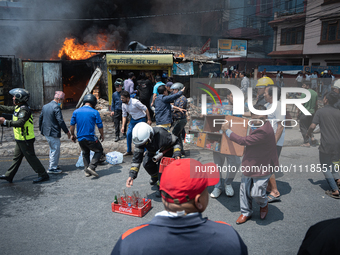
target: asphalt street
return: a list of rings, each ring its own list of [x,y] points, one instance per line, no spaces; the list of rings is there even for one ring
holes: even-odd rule
[[[109,254],[120,235],[130,228],[134,227],[151,220],[155,214],[163,209],[161,200],[155,197],[155,188],[148,184],[149,176],[142,167],[132,189],[125,188],[125,182],[127,178],[132,157],[125,157],[123,165],[102,165],[97,168],[100,178],[86,178],[82,169],[76,168],[75,164],[78,157],[61,157],[60,164],[63,173],[59,175],[51,175],[50,181],[40,184],[31,184],[36,175],[25,160],[14,179],[14,183],[10,184],[5,181],[0,180],[0,223],[1,229],[0,250],[2,254]],[[223,194],[217,199],[210,199],[208,207],[203,215],[214,221],[224,221],[232,225],[238,232],[248,247],[249,254],[296,254],[308,228],[319,221],[339,217],[340,201],[326,196],[325,192],[329,187],[322,173],[313,172],[313,164],[319,164],[317,148],[284,147],[280,159],[280,164],[291,168],[290,172],[277,174],[277,182],[281,195],[281,201],[269,205],[269,212],[265,220],[260,220],[259,206],[253,202],[254,213],[252,219],[241,225],[236,225],[235,221],[240,214],[239,201],[239,189],[241,173],[237,174],[233,184],[235,192],[234,197],[230,198]],[[129,195],[134,191],[138,191],[143,195],[147,194],[152,200],[152,209],[142,218],[128,216],[112,212],[111,207],[115,195],[122,193],[124,188]],[[212,152],[194,147],[190,152],[191,157],[206,163],[212,161]],[[2,157],[0,161],[1,167],[0,174],[4,173],[11,163],[11,158]],[[46,168],[48,164],[48,157],[39,157]]]

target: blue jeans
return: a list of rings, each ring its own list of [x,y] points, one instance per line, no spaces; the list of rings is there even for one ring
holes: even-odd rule
[[[60,144],[61,146],[60,138],[53,137],[49,136],[45,136],[46,139],[49,145],[50,150],[49,153],[49,170],[58,168],[58,164],[60,155]]]
[[[339,173],[335,171],[333,162],[332,161],[334,160],[332,160],[335,155],[323,153],[324,152],[319,151],[319,158],[322,170],[323,170],[323,164],[327,165],[327,171],[323,173],[328,183],[333,191],[339,190],[339,189],[335,180],[340,179],[340,177]]]
[[[146,117],[142,118],[141,118],[137,120],[133,120],[135,119],[131,118],[128,128],[127,135],[127,152],[131,152],[132,151],[131,149],[132,135],[132,131],[136,124],[142,122],[146,122]]]

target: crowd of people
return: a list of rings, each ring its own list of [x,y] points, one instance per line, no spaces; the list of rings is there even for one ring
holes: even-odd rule
[[[166,210],[157,214],[151,222],[124,233],[113,249],[112,254],[139,254],[141,245],[146,248],[142,250],[150,254],[171,254],[175,252],[172,243],[176,243],[176,254],[186,254],[196,246],[198,254],[247,254],[247,248],[238,233],[229,225],[223,222],[214,222],[202,217],[202,213],[207,207],[209,195],[207,186],[215,186],[209,197],[218,198],[224,189],[226,196],[234,196],[232,184],[236,171],[228,172],[224,181],[221,171],[213,178],[208,178],[203,174],[197,178],[190,178],[190,167],[203,165],[194,159],[184,159],[183,136],[187,122],[187,98],[183,95],[185,88],[183,84],[174,82],[170,76],[164,84],[162,77],[157,75],[154,80],[151,74],[140,73],[136,88],[134,72],[130,72],[126,80],[118,78],[114,82],[115,90],[112,96],[111,113],[115,129],[115,143],[126,137],[127,149],[123,156],[133,155],[126,185],[130,188],[138,175],[141,163],[150,176],[150,185],[157,185],[156,196],[161,197]],[[45,169],[35,154],[34,147],[35,140],[32,113],[28,105],[29,91],[17,87],[9,92],[13,97],[13,106],[0,106],[0,111],[14,114],[11,121],[0,116],[0,125],[13,128],[16,146],[12,164],[5,174],[0,178],[11,183],[24,156],[38,176],[32,183],[39,183],[49,180],[49,174],[58,174],[62,172],[59,166],[61,129],[74,143],[78,142],[82,152],[85,176],[100,177],[96,170],[103,156],[104,129],[100,115],[96,108],[97,98],[90,93],[83,98],[83,106],[73,112],[69,130],[64,122],[60,107],[66,94],[56,90],[54,98],[51,102],[43,106],[39,120],[39,129],[49,143],[49,169]],[[250,113],[252,120],[248,136],[242,137],[231,130],[230,122],[221,126],[222,132],[232,141],[245,147],[243,158],[233,155],[227,155],[213,151],[214,166],[230,165],[237,169],[241,169],[240,200],[240,214],[235,224],[243,224],[252,217],[252,198],[260,207],[260,218],[265,219],[268,213],[268,203],[280,201],[280,193],[277,187],[275,177],[271,168],[267,169],[263,166],[278,166],[285,135],[285,127],[281,124],[285,117],[281,112],[281,104],[277,103],[277,108],[273,113],[261,115]],[[316,143],[312,132],[319,124],[321,135],[319,154],[320,164],[325,167],[324,175],[331,189],[324,194],[339,200],[340,176],[338,172],[340,156],[340,117],[339,104],[340,80],[331,83],[328,92],[328,85],[324,83],[322,97],[324,107],[318,110],[318,95],[313,88],[313,76],[303,78],[298,75],[297,84],[311,93],[311,99],[303,105],[312,115],[299,114],[300,129],[304,140],[303,148]],[[281,84],[264,75],[256,84],[257,92],[254,108],[261,112],[272,108],[274,99],[279,101]],[[159,170],[159,163],[163,156],[172,157],[176,159],[161,174]],[[245,74],[241,72],[241,90],[245,95],[250,83]],[[210,238],[209,245],[190,245],[190,242],[198,243],[203,237],[206,241]],[[233,94],[227,90],[227,100],[233,105]],[[256,165],[255,171],[242,171],[248,167],[254,169]],[[100,135],[99,139],[95,134],[96,125]],[[90,160],[90,151],[94,151],[94,156]],[[154,237],[150,245],[150,235]],[[156,125],[151,127],[154,118]],[[307,97],[302,93],[301,98]]]

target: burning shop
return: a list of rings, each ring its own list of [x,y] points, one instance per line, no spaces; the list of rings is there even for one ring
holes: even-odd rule
[[[173,63],[173,53],[166,52],[150,51],[140,51],[142,52],[134,51],[111,51],[100,50],[96,51],[92,51],[90,52],[100,53],[106,56],[107,74],[107,93],[110,104],[111,102],[112,93],[116,90],[113,85],[114,81],[118,78],[127,78],[127,74],[132,71],[138,79],[139,71],[149,72],[153,72],[156,74],[162,75],[163,73],[169,76],[171,75]]]

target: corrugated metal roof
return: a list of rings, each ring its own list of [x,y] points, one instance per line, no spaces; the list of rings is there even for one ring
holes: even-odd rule
[[[170,51],[127,51],[109,50],[87,50],[88,52],[95,53],[116,53],[123,54],[154,54],[178,54],[178,53]]]

